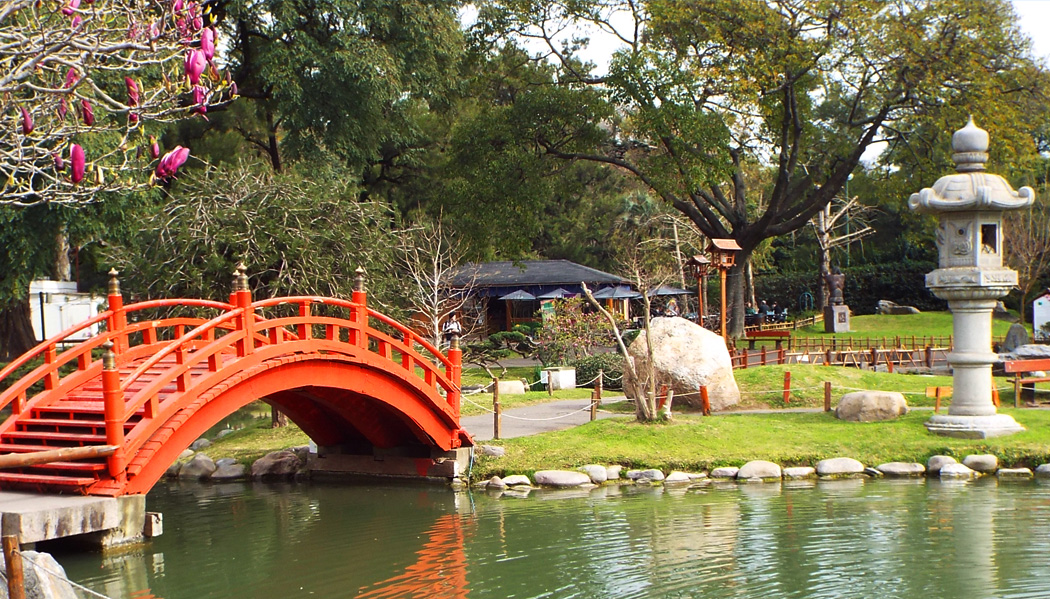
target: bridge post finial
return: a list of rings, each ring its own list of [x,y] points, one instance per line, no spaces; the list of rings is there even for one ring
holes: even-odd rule
[[[243,262],[239,262],[234,273],[234,291],[249,291],[248,282],[248,278],[246,274],[247,268]]]
[[[119,273],[115,268],[111,268],[109,272],[108,271],[109,279],[107,289],[107,294],[112,296],[121,294],[119,278],[118,279]]]
[[[104,352],[102,360],[103,362],[103,370],[108,371],[116,370],[116,355],[113,349],[115,344],[111,341],[105,341],[102,345]]]
[[[363,267],[359,266],[355,271],[354,287],[354,291],[362,292],[366,291],[365,286],[365,278],[366,272]]]

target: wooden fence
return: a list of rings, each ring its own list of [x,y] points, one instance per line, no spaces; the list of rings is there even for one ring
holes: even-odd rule
[[[931,368],[937,365],[946,363],[950,347],[938,347],[928,346],[921,348],[891,348],[851,349],[831,349],[804,351],[770,348],[731,350],[730,354],[734,369],[768,365],[791,364],[809,364],[833,366],[843,366],[872,369],[880,365],[885,365],[890,372],[899,367],[918,368]]]

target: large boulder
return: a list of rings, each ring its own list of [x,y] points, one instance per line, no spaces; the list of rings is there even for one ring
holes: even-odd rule
[[[1020,347],[1029,344],[1029,338],[1027,330],[1023,325],[1016,323],[1011,325],[1000,348],[1000,353],[1011,353]]]
[[[904,397],[900,392],[877,391],[858,391],[845,394],[840,400],[835,411],[836,418],[847,421],[862,422],[880,421],[893,419],[908,412],[908,407]]]
[[[189,461],[184,464],[179,470],[178,477],[186,479],[201,479],[209,477],[216,471],[217,467],[213,460],[208,456],[202,453],[198,453]]]
[[[292,478],[299,472],[303,465],[299,457],[293,452],[289,450],[282,450],[270,453],[257,460],[251,465],[250,476],[252,480],[267,479],[283,479]]]
[[[21,552],[22,559],[24,587],[26,599],[77,599],[81,596],[75,590],[67,577],[64,569],[51,554],[28,550]],[[0,555],[0,597],[7,598],[8,592],[6,578],[3,574],[6,570],[6,565],[2,552]]]
[[[674,392],[674,403],[700,409],[701,403],[698,391],[701,385],[707,387],[711,410],[723,410],[739,403],[740,393],[733,374],[731,360],[724,341],[721,337],[686,319],[675,317],[658,317],[651,320],[650,331],[654,350],[653,359],[657,385],[667,384]],[[643,331],[629,346],[628,351],[633,359],[637,371],[644,371],[648,363],[648,345]],[[626,396],[634,398],[644,394],[644,388],[625,371],[624,386]]]
[[[921,313],[916,307],[900,305],[888,300],[880,300],[877,305],[876,310],[876,314],[893,315],[916,314]]]

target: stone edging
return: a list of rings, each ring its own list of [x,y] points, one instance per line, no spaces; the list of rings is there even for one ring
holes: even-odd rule
[[[1000,468],[997,456],[989,454],[973,454],[965,457],[961,463],[949,456],[938,455],[931,457],[925,465],[918,463],[893,462],[869,467],[854,459],[843,457],[822,460],[813,467],[782,467],[775,463],[761,460],[751,461],[740,467],[720,467],[708,472],[693,473],[673,471],[665,476],[661,470],[623,470],[622,466],[586,465],[574,471],[562,470],[542,470],[535,473],[532,479],[525,475],[513,475],[502,478],[495,476],[490,479],[473,483],[472,487],[496,490],[542,488],[591,488],[606,484],[685,485],[711,481],[756,482],[777,482],[785,480],[864,478],[897,478],[938,477],[943,480],[966,480],[992,475],[1001,480],[1026,480],[1034,478],[1050,478],[1050,464],[1041,464],[1034,472],[1028,468]],[[457,479],[452,484],[453,488],[460,489],[467,487],[464,482]]]

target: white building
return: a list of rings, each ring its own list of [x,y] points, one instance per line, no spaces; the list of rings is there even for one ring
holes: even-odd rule
[[[76,283],[46,280],[32,281],[30,288],[30,301],[32,326],[37,340],[42,341],[91,318],[99,313],[99,307],[106,302],[104,297],[78,292]],[[70,340],[85,340],[98,333],[99,329],[97,324],[70,337]]]
[[[1050,340],[1050,326],[1047,325],[1050,323],[1050,290],[1047,290],[1033,301],[1033,333],[1034,339],[1043,341]]]

